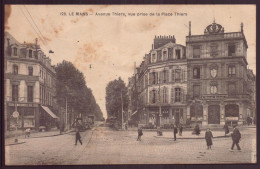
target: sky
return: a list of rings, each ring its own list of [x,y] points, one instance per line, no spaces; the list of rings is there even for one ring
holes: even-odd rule
[[[92,89],[94,96],[102,111],[105,118],[107,117],[105,102],[105,89],[107,84],[114,79],[122,78],[127,85],[129,76],[130,78],[134,72],[134,62],[139,66],[143,58],[151,49],[153,41],[155,35],[174,35],[176,39],[176,43],[186,45],[185,38],[188,34],[188,29],[189,21],[191,21],[191,35],[200,35],[204,33],[204,29],[213,22],[215,17],[215,22],[223,26],[226,32],[239,32],[241,21],[244,25],[244,33],[248,44],[247,57],[249,68],[252,69],[255,75],[256,71],[256,9],[255,5],[12,5],[10,6],[5,6],[5,30],[14,36],[15,39],[22,43],[25,41],[29,43],[38,38],[38,42],[45,54],[51,58],[53,66],[65,60],[72,62],[76,68],[83,72],[85,77],[87,86]],[[75,12],[79,12],[86,15],[77,16]],[[49,49],[55,52],[53,54],[48,54]],[[128,13],[135,13],[135,16],[129,16]],[[113,12],[120,14],[113,16]],[[110,16],[106,15],[110,12]]]

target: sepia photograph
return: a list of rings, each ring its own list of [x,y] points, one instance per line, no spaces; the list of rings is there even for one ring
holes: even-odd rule
[[[5,166],[66,165],[101,165],[124,164],[257,164],[256,69],[256,5],[84,5],[31,5],[25,4],[9,5],[5,4],[4,9],[4,58],[4,109],[3,115],[5,162]]]

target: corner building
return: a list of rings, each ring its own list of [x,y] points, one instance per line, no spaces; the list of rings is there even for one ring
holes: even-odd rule
[[[18,123],[18,129],[30,128],[38,130],[40,126],[53,127],[58,117],[52,112],[57,112],[55,99],[56,87],[56,73],[53,66],[51,64],[51,59],[47,57],[36,43],[19,43],[12,35],[5,31],[4,57],[5,65],[4,69],[5,73],[4,76],[5,86],[5,130],[13,130]],[[19,114],[18,120],[12,116],[13,114],[16,110]]]
[[[248,81],[247,56],[247,49],[248,47],[246,39],[243,32],[243,24],[241,24],[241,32],[236,32],[224,33],[224,28],[214,21],[212,24],[206,27],[203,35],[190,35],[186,37],[187,67],[188,67],[187,74],[188,79],[187,84],[188,95],[187,96],[187,119],[189,119],[191,123],[199,123],[203,125],[223,125],[226,123],[231,124],[243,124],[243,123],[247,117],[248,113],[253,111],[251,91]]]

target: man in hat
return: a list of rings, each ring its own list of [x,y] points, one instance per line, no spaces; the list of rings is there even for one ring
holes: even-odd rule
[[[231,134],[233,142],[232,145],[231,150],[233,150],[234,146],[235,145],[236,145],[238,150],[242,150],[241,149],[239,145],[239,142],[241,138],[241,136],[240,132],[236,126],[235,124],[233,127],[234,128],[233,131],[232,136]]]

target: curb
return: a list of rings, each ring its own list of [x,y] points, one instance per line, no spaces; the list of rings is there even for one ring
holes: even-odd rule
[[[26,143],[25,141],[21,142],[8,144],[4,145],[7,146],[16,145]]]
[[[37,138],[50,137],[59,136],[67,134],[72,132],[74,131],[68,131],[70,132],[66,132],[62,134],[57,134],[44,136],[32,137],[29,138]]]
[[[206,139],[203,137],[196,137],[198,138],[194,137],[196,138],[187,137],[185,138],[181,137],[177,137],[177,139]],[[165,137],[157,136],[153,136],[156,138],[170,139],[170,140],[174,138],[171,137]],[[231,136],[215,136],[217,137],[212,137],[215,138],[227,138]]]

